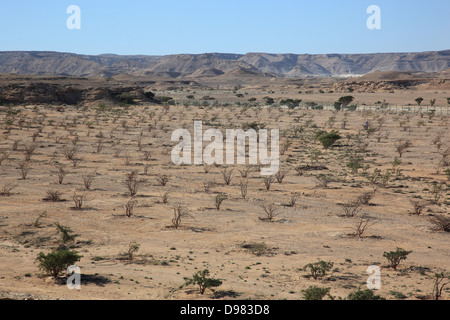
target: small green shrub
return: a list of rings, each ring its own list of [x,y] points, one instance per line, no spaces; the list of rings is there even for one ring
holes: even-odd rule
[[[208,278],[208,277],[210,273],[208,269],[203,270],[196,273],[190,278],[185,277],[184,280],[185,280],[185,284],[181,287],[187,286],[192,284],[197,285],[199,286],[199,290],[200,294],[204,294],[206,290],[206,289],[216,287],[222,285],[222,281],[220,279]]]
[[[323,300],[323,298],[327,295],[331,297],[329,293],[330,289],[331,288],[322,288],[315,286],[311,286],[307,289],[302,291],[304,294],[304,296],[303,296],[305,300]]]
[[[36,259],[39,263],[39,268],[44,271],[50,274],[53,278],[57,278],[60,273],[64,270],[66,270],[69,266],[73,265],[80,260],[82,256],[78,255],[76,251],[62,250],[51,252],[46,255],[42,252],[39,253]]]
[[[321,261],[316,262],[314,263],[310,263],[304,266],[303,270],[309,270],[313,278],[316,279],[324,277],[327,273],[327,272],[331,270],[333,266],[333,262],[326,262],[321,260]]]
[[[220,210],[220,208],[222,204],[222,202],[228,199],[228,197],[224,194],[218,194],[215,198],[215,205],[217,210]]]
[[[353,292],[348,295],[347,300],[385,300],[384,298],[378,295],[375,295],[373,291],[369,289],[364,289],[366,290],[360,290]]]
[[[69,227],[63,226],[58,223],[55,223],[56,229],[57,227],[57,232],[61,234],[61,241],[64,245],[65,244],[69,242],[73,242],[78,235],[68,234],[73,232]]]
[[[330,133],[326,132],[320,132],[322,133],[318,135],[317,140],[322,143],[323,147],[326,149],[328,149],[335,144],[336,141],[342,138],[336,131],[331,131]]]
[[[401,248],[397,248],[396,251],[384,252],[383,256],[387,259],[389,263],[389,267],[391,267],[395,270],[396,270],[401,261],[407,259],[407,255],[408,255],[413,251],[407,251]]]

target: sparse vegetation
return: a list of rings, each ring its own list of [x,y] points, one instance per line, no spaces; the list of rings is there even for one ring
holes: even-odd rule
[[[37,265],[20,264],[29,255],[75,249],[85,256],[82,283],[90,286],[85,289],[99,298],[151,298],[164,296],[173,299],[189,296],[196,290],[181,292],[174,288],[171,276],[178,274],[180,279],[207,268],[215,273],[204,278],[226,278],[230,285],[240,284],[238,293],[226,288],[206,297],[214,299],[251,299],[262,294],[270,299],[298,298],[307,300],[354,299],[359,300],[381,298],[378,293],[388,299],[448,299],[448,280],[438,275],[449,260],[443,252],[450,229],[449,206],[450,157],[448,119],[441,90],[428,93],[419,109],[409,94],[388,93],[390,104],[383,102],[383,92],[372,93],[357,85],[352,85],[358,100],[334,111],[332,91],[319,78],[296,82],[293,89],[280,78],[267,88],[259,87],[259,80],[250,85],[244,84],[234,93],[220,82],[226,74],[213,79],[219,85],[203,88],[203,81],[185,85],[181,77],[153,85],[158,97],[171,96],[170,103],[148,102],[142,94],[131,104],[103,103],[56,106],[40,104],[0,105],[0,228],[2,239],[0,255],[5,258],[0,267],[3,272],[2,290],[12,293],[15,285],[24,280],[31,281],[30,299],[53,294],[54,284],[32,272]],[[260,170],[269,166],[247,161],[254,148],[245,142],[246,163],[175,165],[171,160],[171,132],[181,128],[193,133],[192,122],[203,120],[203,131],[217,128],[225,135],[227,129],[279,129],[280,167],[274,176],[262,176]],[[361,290],[367,277],[365,267],[383,263],[382,291]],[[415,255],[398,255],[390,249],[389,242],[414,250]],[[317,265],[301,267],[319,256],[336,263],[330,267]],[[318,138],[333,132],[341,138],[334,141]],[[62,299],[71,298],[74,291],[59,290]],[[102,283],[102,273],[114,279],[115,284]],[[308,279],[291,282],[277,289],[286,280],[299,279],[299,275]],[[333,89],[336,94],[348,90],[349,85]],[[273,97],[273,103],[266,106],[264,96]],[[105,79],[105,88],[119,80]],[[19,274],[9,267],[16,260]],[[433,111],[427,102],[436,98]],[[79,82],[98,81],[82,77]],[[134,252],[132,242],[141,244]],[[137,77],[136,91],[142,81]],[[318,101],[294,101],[307,98]],[[338,299],[329,293],[339,293]]]

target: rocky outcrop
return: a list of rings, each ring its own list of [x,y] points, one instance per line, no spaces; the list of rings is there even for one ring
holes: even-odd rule
[[[102,103],[117,104],[124,103],[129,104],[146,102],[159,103],[150,92],[145,92],[143,88],[130,86],[92,87],[82,88],[76,85],[32,82],[30,83],[10,84],[2,85],[0,82],[0,104],[43,104],[66,105],[75,105],[91,103]]]
[[[334,83],[330,89],[336,92],[347,92],[351,91],[372,93],[377,92],[391,92],[396,90],[407,89],[424,83],[424,81],[416,80],[396,80],[394,81],[347,81]]]

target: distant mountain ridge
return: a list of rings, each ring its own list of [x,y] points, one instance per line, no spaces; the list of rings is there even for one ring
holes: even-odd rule
[[[116,55],[112,54],[94,55],[84,55],[71,53],[36,51],[6,51],[0,52],[0,73],[89,77],[109,77],[121,74],[126,74],[144,76],[156,76],[172,78],[199,77],[214,77],[243,71],[256,74],[292,78],[323,77],[343,77],[353,75],[363,75],[377,71],[440,72],[450,68],[450,50],[410,53],[338,54],[282,54],[260,53],[234,54],[225,53],[181,54],[160,56],[138,55]]]

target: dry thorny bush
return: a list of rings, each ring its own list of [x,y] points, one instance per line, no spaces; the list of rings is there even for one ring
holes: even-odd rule
[[[277,215],[280,214],[276,211],[278,211],[278,207],[273,203],[264,203],[260,204],[260,206],[263,210],[265,214],[265,217],[261,218],[260,219],[260,220],[272,222]]]

